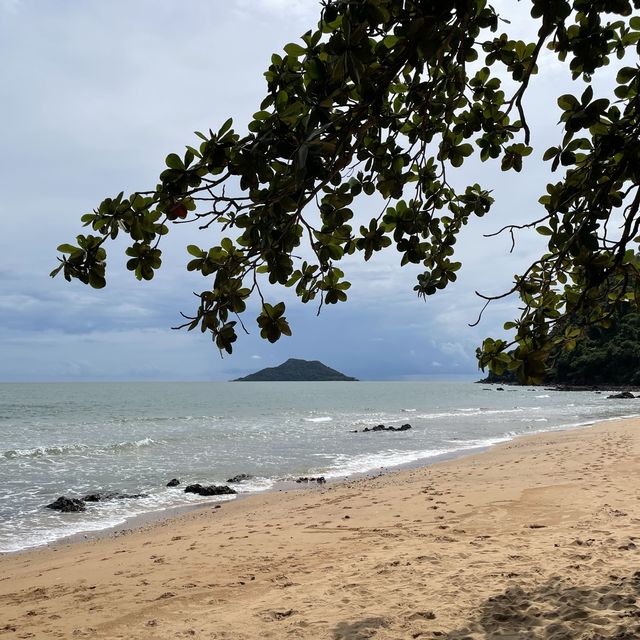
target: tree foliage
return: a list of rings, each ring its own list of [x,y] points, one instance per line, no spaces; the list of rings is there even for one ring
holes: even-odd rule
[[[195,223],[201,231],[203,247],[190,244],[188,269],[209,277],[210,285],[200,294],[198,307],[183,326],[209,332],[220,349],[231,352],[248,298],[258,296],[262,307],[257,319],[261,336],[272,342],[290,333],[283,302],[265,301],[263,282],[292,288],[303,303],[315,300],[321,305],[346,301],[350,284],[339,267],[342,257],[358,253],[366,260],[389,246],[399,251],[401,266],[410,263],[423,266],[414,289],[419,296],[430,296],[455,281],[460,264],[453,256],[457,235],[472,216],[484,216],[494,202],[488,190],[477,184],[455,189],[451,177],[472,153],[499,163],[503,171],[520,171],[532,151],[524,99],[544,48],[569,67],[573,79],[588,84],[578,95],[560,95],[561,138],[544,156],[558,176],[540,199],[545,212],[538,220],[510,225],[504,233],[531,226],[548,238],[548,250],[521,275],[506,294],[520,296],[521,317],[505,325],[512,340],[486,340],[478,351],[479,365],[499,371],[509,368],[525,380],[541,380],[546,358],[559,341],[571,347],[588,326],[607,324],[617,301],[635,301],[639,273],[632,258],[640,223],[640,121],[638,116],[640,0],[530,0],[517,5],[537,27],[537,38],[532,42],[517,41],[501,30],[509,27],[485,0],[324,0],[318,26],[274,56],[266,73],[267,93],[243,136],[234,129],[230,119],[219,130],[196,134],[200,142],[181,155],[170,153],[155,189],[105,199],[96,210],[81,218],[93,233],[79,236],[76,244],[58,247],[64,255],[56,271],[96,287],[105,286],[106,241],[123,233],[131,237],[127,266],[139,279],[150,280],[161,265],[160,240],[174,224]],[[616,80],[615,98],[596,96],[588,82],[615,59],[624,59]],[[384,208],[358,229],[352,224],[354,199],[376,193],[386,200]],[[581,321],[565,335],[551,334],[552,327],[567,313]],[[205,246],[214,226],[224,238],[213,247]]]
[[[571,351],[558,352],[546,378],[553,383],[576,385],[640,385],[640,313],[631,309],[629,304],[620,304],[613,315],[611,325],[605,328],[596,326],[589,327],[584,336]]]
[[[611,317],[610,326],[589,326],[572,350],[563,350],[557,347],[551,354],[543,382],[547,384],[569,385],[582,387],[603,386],[640,386],[640,313],[629,303],[619,303]],[[484,382],[510,384],[519,382],[512,371],[506,370],[500,376],[491,371]],[[568,317],[563,323],[563,328],[557,325],[551,332],[554,333],[578,326],[573,323]]]

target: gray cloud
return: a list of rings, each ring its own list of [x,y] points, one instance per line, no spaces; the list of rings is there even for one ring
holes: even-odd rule
[[[511,255],[509,237],[482,238],[509,222],[534,219],[539,210],[538,200],[550,175],[539,157],[557,136],[558,111],[553,98],[567,78],[563,69],[550,56],[544,59],[545,74],[533,80],[528,105],[537,152],[521,175],[503,175],[494,163],[467,162],[454,178],[459,185],[477,181],[494,192],[496,208],[485,220],[473,220],[457,245],[464,267],[454,288],[424,303],[412,291],[418,268],[400,268],[397,251],[386,251],[365,264],[359,259],[346,259],[344,269],[353,282],[349,304],[325,308],[318,319],[314,305],[303,306],[287,292],[269,292],[276,299],[287,299],[294,336],[273,345],[260,340],[254,319],[246,318],[250,336],[240,336],[234,356],[222,360],[205,336],[170,330],[195,303],[191,292],[203,290],[208,282],[185,272],[187,242],[208,246],[216,242],[216,233],[199,233],[193,228],[175,228],[165,245],[164,268],[152,283],[139,283],[125,270],[121,244],[109,254],[109,288],[98,292],[47,277],[55,262],[55,247],[80,232],[79,217],[106,196],[153,186],[166,154],[194,142],[193,130],[216,128],[231,115],[241,131],[265,92],[263,74],[271,55],[314,25],[320,9],[317,0],[246,0],[173,2],[166,0],[60,3],[37,0],[0,0],[0,99],[3,105],[2,159],[0,169],[0,338],[1,342],[0,379],[228,379],[293,356],[319,359],[360,378],[413,378],[438,373],[474,372],[474,347],[516,313],[515,300],[490,306],[480,327],[468,328],[482,306],[473,292],[501,293],[544,244],[536,234],[522,232]],[[374,198],[357,203],[357,220],[364,220],[383,205]],[[519,4],[511,28],[530,29],[526,20],[518,20]],[[606,91],[607,81],[595,85]],[[498,6],[513,7],[504,0]]]

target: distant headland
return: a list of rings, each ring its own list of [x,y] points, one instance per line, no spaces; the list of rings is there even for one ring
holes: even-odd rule
[[[266,368],[244,377],[239,378],[233,381],[357,381],[356,378],[347,376],[338,371],[327,366],[317,360],[311,361],[300,359],[291,358],[278,366]]]

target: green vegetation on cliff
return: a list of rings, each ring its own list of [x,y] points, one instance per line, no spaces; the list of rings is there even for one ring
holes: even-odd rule
[[[610,327],[606,328],[595,326],[588,329],[585,336],[578,340],[573,350],[556,353],[552,359],[552,363],[544,379],[544,383],[589,386],[595,385],[634,386],[640,385],[640,313],[633,311],[629,305],[621,305],[616,311]],[[516,383],[517,379],[513,372],[507,371],[501,375],[490,373],[485,382]]]
[[[257,372],[238,379],[235,381],[355,381],[358,379],[347,376],[325,365],[319,361],[310,361],[292,358],[276,367],[271,367],[263,369]]]

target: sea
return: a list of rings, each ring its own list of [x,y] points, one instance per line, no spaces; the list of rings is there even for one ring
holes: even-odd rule
[[[154,517],[174,509],[233,499],[237,496],[204,497],[183,492],[186,484],[224,484],[236,474],[247,474],[252,478],[234,485],[239,496],[277,488],[300,477],[324,477],[327,481],[395,469],[407,465],[427,465],[447,457],[469,454],[522,435],[587,426],[595,422],[639,415],[638,401],[608,399],[606,393],[546,390],[540,387],[496,386],[470,382],[288,382],[18,383],[0,383],[0,553],[14,552],[53,543],[66,537],[114,528],[141,517]],[[60,496],[78,497],[97,492],[114,492],[147,496],[90,503],[82,513],[61,513],[44,507]],[[411,430],[362,432],[379,424],[397,427],[410,423]],[[180,486],[166,487],[168,480],[179,478]]]

